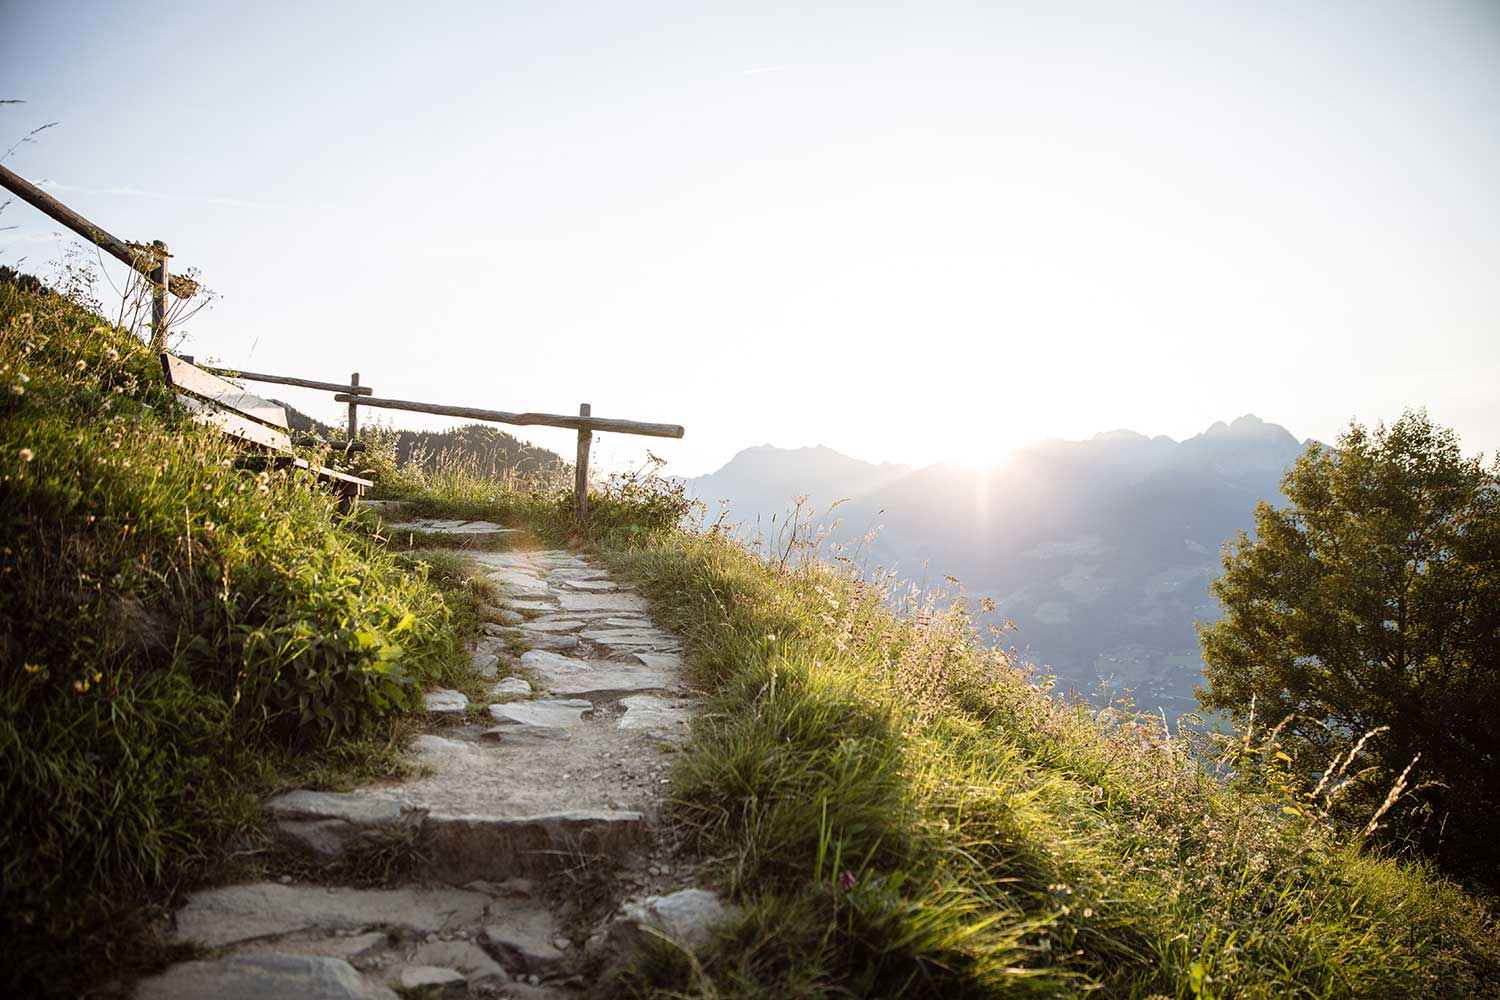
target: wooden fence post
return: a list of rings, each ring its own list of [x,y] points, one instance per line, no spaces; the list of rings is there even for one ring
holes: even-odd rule
[[[162,241],[158,240],[153,242],[156,259],[156,265],[149,278],[153,282],[152,297],[152,351],[159,354],[167,349],[168,321],[168,311],[169,305],[168,294],[169,274],[167,245]]]
[[[356,402],[349,402],[348,407],[348,424],[347,441],[351,443],[356,440],[358,419],[357,414],[358,408]],[[360,385],[360,374],[356,372],[351,374],[350,385],[357,396],[357,390]]]
[[[588,465],[591,446],[592,432],[585,429],[578,430],[575,472],[575,513],[577,518],[581,523],[587,515],[588,490]],[[579,409],[579,416],[586,417],[591,415],[591,405],[583,402]]]

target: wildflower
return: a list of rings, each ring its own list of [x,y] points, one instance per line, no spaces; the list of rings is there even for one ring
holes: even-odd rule
[[[28,462],[32,461],[34,454],[31,449],[24,447],[20,449],[19,454],[20,459],[24,462]]]
[[[112,348],[106,348],[105,355],[110,362],[118,361],[120,356],[117,350],[111,347]]]
[[[855,875],[850,870],[844,870],[839,877],[839,885],[845,891],[849,891],[856,887],[857,881]]]
[[[19,396],[24,395],[25,391],[24,386],[19,384],[15,384],[10,387],[10,391],[12,395]]]
[[[40,672],[44,669],[42,665],[30,663],[26,663],[24,666],[25,672],[34,674]]]
[[[86,678],[81,681],[74,681],[73,686],[76,693],[84,693],[89,689],[90,685],[89,681]]]

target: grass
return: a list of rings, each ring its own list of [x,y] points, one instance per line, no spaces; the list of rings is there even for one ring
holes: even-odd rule
[[[655,941],[614,969],[599,994],[639,996],[911,996],[1312,997],[1493,996],[1500,987],[1500,937],[1492,911],[1424,865],[1383,858],[1326,825],[1286,814],[1275,793],[1218,779],[1203,765],[1201,749],[1153,718],[1062,703],[1025,669],[976,641],[964,601],[942,606],[913,594],[901,598],[812,559],[763,561],[721,535],[677,531],[635,545],[605,544],[600,554],[650,595],[657,619],[686,637],[696,682],[715,694],[674,777],[675,819],[742,913],[709,949],[693,956]]]
[[[331,785],[395,769],[404,711],[428,682],[450,682],[468,670],[463,638],[476,626],[482,594],[461,579],[445,557],[397,554],[337,514],[333,498],[299,470],[249,471],[224,437],[185,419],[162,383],[158,364],[137,337],[31,282],[8,273],[0,276],[0,782],[5,802],[0,831],[6,903],[3,918],[4,982],[21,993],[75,991],[95,976],[152,961],[149,928],[175,890],[209,876],[256,832],[256,796],[293,777]]]

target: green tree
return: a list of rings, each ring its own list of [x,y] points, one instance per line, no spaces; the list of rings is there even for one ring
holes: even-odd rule
[[[1482,456],[1465,458],[1453,431],[1434,425],[1424,411],[1406,412],[1393,426],[1369,430],[1353,422],[1332,448],[1310,445],[1281,481],[1289,506],[1256,505],[1254,539],[1242,532],[1225,547],[1224,574],[1211,585],[1225,612],[1222,620],[1199,628],[1208,686],[1197,693],[1206,708],[1227,710],[1243,722],[1252,711],[1269,726],[1290,715],[1281,742],[1314,777],[1372,729],[1387,727],[1366,743],[1370,764],[1342,791],[1338,815],[1360,824],[1383,805],[1389,790],[1414,759],[1405,794],[1382,819],[1381,836],[1419,847],[1453,869],[1500,885],[1500,638],[1500,457],[1486,469]]]

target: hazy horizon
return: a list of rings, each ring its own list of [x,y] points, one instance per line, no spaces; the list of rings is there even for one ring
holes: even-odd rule
[[[628,7],[340,4],[235,8],[177,4],[0,3],[0,98],[28,102],[0,107],[0,154],[41,124],[59,123],[8,154],[5,164],[125,239],[162,239],[223,298],[188,324],[190,353],[248,367],[336,380],[356,369],[384,395],[514,410],[576,411],[685,425],[682,442],[600,435],[597,461],[618,468],[653,450],[684,476],[711,472],[751,442],[827,446],[876,461],[991,463],[1037,438],[1079,439],[1118,426],[1181,439],[1247,411],[1324,441],[1354,418],[1370,425],[1423,405],[1472,452],[1500,450],[1500,189],[1500,4],[1468,2],[1232,6],[967,4],[802,7],[734,4]],[[45,272],[69,239],[27,205],[0,212],[0,263]],[[341,415],[327,395],[287,391],[287,401],[326,421]],[[569,432],[516,428],[520,437],[569,455]],[[150,85],[121,86],[122,72],[150,55]],[[439,427],[447,422],[398,415],[403,426]]]

